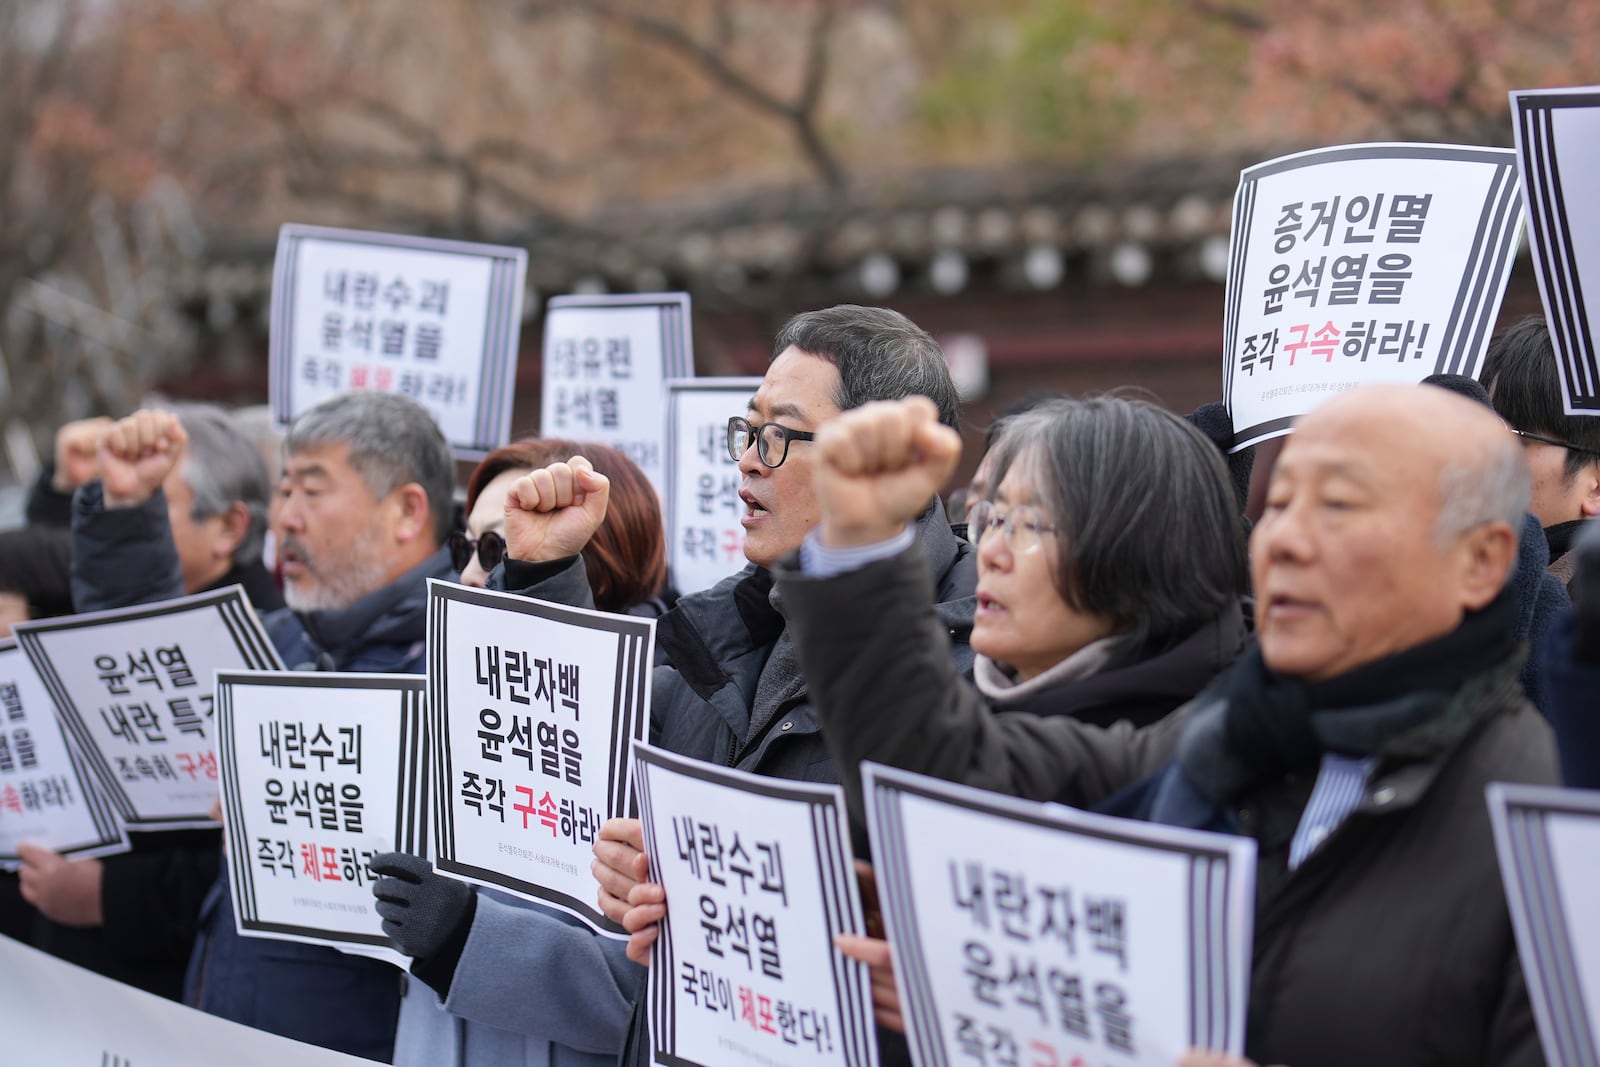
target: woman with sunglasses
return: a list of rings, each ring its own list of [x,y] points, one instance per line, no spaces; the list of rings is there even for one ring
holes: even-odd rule
[[[612,487],[607,517],[582,554],[596,606],[599,610],[657,616],[671,606],[666,584],[664,528],[658,498],[643,472],[621,452],[605,444],[555,439],[524,438],[490,453],[474,470],[467,484],[465,531],[452,534],[449,544],[463,584],[482,588],[489,574],[505,557],[504,505],[511,486],[521,477],[537,469],[583,454],[597,471],[609,479]]]

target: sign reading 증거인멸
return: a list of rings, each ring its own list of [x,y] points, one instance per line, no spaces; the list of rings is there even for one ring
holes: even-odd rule
[[[430,579],[428,614],[428,722],[435,804],[432,814],[436,870],[559,907],[611,937],[623,932],[598,911],[590,865],[599,828],[608,819],[633,814],[630,747],[648,729],[655,620],[580,609]]]
[[[740,520],[747,510],[739,495],[741,477],[737,461],[729,454],[728,418],[748,414],[748,401],[760,386],[762,378],[677,379],[666,382],[668,487],[666,505],[670,543],[669,560],[677,589],[685,593],[705,589],[747,565],[743,550],[745,534]]]
[[[404,957],[392,949],[373,906],[371,860],[375,853],[396,850],[416,855],[425,853],[423,709],[424,677],[411,675],[267,672],[219,672],[217,678],[217,749],[221,765],[229,880],[239,934],[328,945],[348,952],[384,958],[403,966]]]
[[[626,295],[558,296],[548,302],[545,318],[540,436],[602,442],[617,448],[637,464],[661,496],[666,496],[666,469],[662,446],[665,435],[663,395],[666,380],[694,375],[689,296],[685,293],[651,293]]]
[[[404,394],[428,409],[460,458],[478,458],[508,442],[526,271],[526,251],[516,248],[292,224],[281,227],[275,264],[269,351],[270,392],[275,419],[284,425],[324,399],[349,391],[366,390]]]
[[[1511,93],[1518,156],[1532,252],[1553,345],[1560,363],[1565,410],[1570,414],[1600,414],[1600,351],[1595,332],[1600,323],[1600,199],[1594,195],[1594,176],[1600,172],[1600,85],[1584,88],[1520,91]]]
[[[1293,421],[1339,391],[1370,383],[1414,384],[1437,372],[1475,376],[1488,345],[1519,235],[1520,211],[1514,153],[1508,149],[1412,144],[1366,144],[1308,151],[1245,169],[1234,204],[1225,318],[1224,391],[1235,430],[1235,450],[1290,431]]]
[[[18,844],[26,840],[75,859],[98,857],[128,850],[128,842],[119,820],[95,787],[85,760],[68,745],[51,699],[26,656],[13,641],[0,641],[0,870],[19,866]]]
[[[219,793],[218,770],[212,735],[214,673],[220,669],[276,670],[283,667],[241,587],[235,586],[155,604],[18,624],[16,637],[50,694],[69,737],[85,755],[111,805],[128,828],[142,831],[215,826],[208,813]]]
[[[1111,1062],[1168,1067],[1190,1046],[1237,1054],[1242,1052],[1253,924],[1255,844],[1248,839],[1117,819],[993,794],[868,763],[864,765],[864,792],[875,873],[914,1057],[922,1065],[1026,1062],[1069,1066]]]
[[[1501,872],[1521,963],[1541,1040],[1549,1062],[1570,1065],[1600,1065],[1600,915],[1589,903],[1596,880],[1600,878],[1600,792],[1496,783],[1486,790]]]
[[[648,1013],[655,1061],[673,1067],[820,1065],[876,1067],[877,1053],[866,968],[842,955],[832,944],[838,934],[863,932],[864,925],[849,849],[842,790],[834,786],[776,780],[682,758],[642,744],[635,746],[636,780],[652,877],[663,885],[672,903],[652,951]]]

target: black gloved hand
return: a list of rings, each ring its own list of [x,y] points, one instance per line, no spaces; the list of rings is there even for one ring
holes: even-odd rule
[[[370,868],[379,876],[372,887],[384,932],[402,952],[420,962],[438,957],[447,946],[455,944],[454,959],[449,961],[449,971],[453,973],[476,903],[473,889],[465,883],[433,871],[430,862],[398,851],[374,855]]]
[[[1583,524],[1572,545],[1575,556],[1574,580],[1571,587],[1575,614],[1574,639],[1574,656],[1580,663],[1600,663],[1600,520],[1593,520]]]
[[[1234,427],[1226,406],[1223,402],[1212,402],[1200,406],[1183,417],[1198,429],[1217,447],[1223,458],[1235,495],[1239,513],[1243,515],[1247,509],[1256,449],[1252,446],[1235,453],[1229,453],[1235,441]]]

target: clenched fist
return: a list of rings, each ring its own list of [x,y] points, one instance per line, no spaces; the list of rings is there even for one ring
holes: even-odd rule
[[[52,487],[56,493],[70,494],[80,486],[92,481],[98,474],[98,447],[100,439],[106,430],[114,424],[109,417],[95,417],[66,423],[57,430],[54,448],[54,469]]]
[[[823,543],[831,547],[851,547],[888,540],[919,518],[955,468],[962,448],[958,433],[939,422],[936,404],[924,397],[912,397],[901,400],[866,404],[829,421],[817,434],[818,454],[814,482],[822,516],[818,533]]]
[[[175,414],[145,408],[111,425],[100,438],[98,456],[106,508],[132,507],[150,499],[181,461],[186,451],[187,436]]]
[[[606,517],[609,498],[609,479],[595,471],[588,459],[575,455],[570,461],[555,463],[524,476],[512,485],[505,504],[505,534],[508,557],[527,562],[547,562],[580,554]]]

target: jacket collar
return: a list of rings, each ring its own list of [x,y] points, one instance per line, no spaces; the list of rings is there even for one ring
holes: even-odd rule
[[[404,644],[423,640],[426,632],[427,578],[453,580],[457,577],[448,548],[442,546],[432,555],[385,586],[341,609],[295,613],[311,640],[337,664],[346,663],[363,648],[379,644]]]

